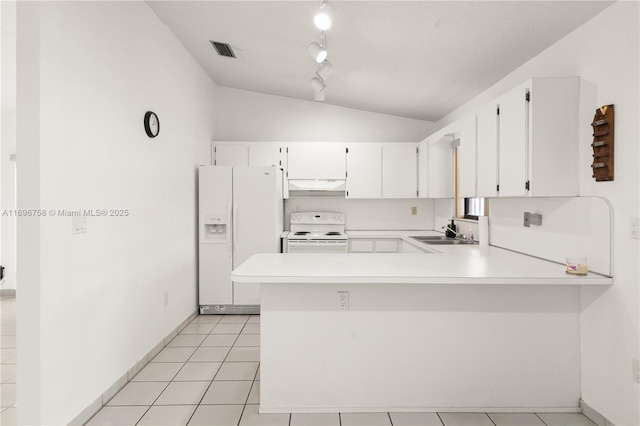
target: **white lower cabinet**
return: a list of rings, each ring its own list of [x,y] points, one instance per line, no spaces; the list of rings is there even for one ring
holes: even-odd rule
[[[349,252],[354,253],[374,253],[374,240],[366,239],[359,239],[349,238]]]
[[[373,238],[349,238],[349,253],[397,253],[400,249],[402,241],[400,238],[381,238],[377,239]]]

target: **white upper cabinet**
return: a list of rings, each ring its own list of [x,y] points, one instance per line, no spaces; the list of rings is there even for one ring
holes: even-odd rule
[[[382,145],[382,198],[417,198],[417,143],[389,143]]]
[[[477,143],[476,120],[476,116],[471,116],[462,119],[456,122],[458,130],[457,136],[459,140],[458,151],[459,194],[460,197],[467,198],[472,198],[477,196],[476,183],[476,149]]]
[[[519,86],[498,99],[499,111],[499,196],[578,196],[579,183],[578,169],[578,124],[579,102],[579,78],[535,78]]]
[[[428,150],[428,145],[426,141],[421,141],[418,146],[418,194],[419,198],[427,198],[428,166],[428,160],[427,156]]]
[[[253,144],[249,146],[249,155],[248,162],[249,166],[254,166],[277,167],[282,168],[282,150],[281,146],[269,143],[262,144]]]
[[[453,198],[454,192],[453,150],[452,143],[456,135],[454,130],[450,125],[446,128],[427,138],[427,145],[428,149],[427,158],[427,194],[428,198]]]
[[[321,142],[310,142],[306,143],[290,143],[287,149],[288,171],[288,179],[345,179],[346,175],[346,145],[341,143]]]
[[[380,144],[370,143],[353,143],[348,146],[347,159],[347,170],[346,193],[347,198],[382,198],[382,149]]]
[[[477,197],[497,197],[498,191],[498,106],[496,101],[485,106],[478,111],[477,117]]]
[[[214,148],[214,165],[221,166],[249,166],[249,148],[247,145],[239,144],[216,144]]]
[[[527,195],[526,185],[528,173],[527,168],[527,154],[529,138],[528,132],[529,118],[529,103],[526,98],[530,92],[531,86],[529,82],[508,92],[498,99],[499,111],[499,139],[500,143],[499,156],[499,196],[522,196]]]

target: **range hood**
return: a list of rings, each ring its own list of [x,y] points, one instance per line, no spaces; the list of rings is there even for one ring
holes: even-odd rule
[[[310,196],[339,197],[345,197],[346,185],[346,180],[342,179],[336,180],[316,179],[310,179],[306,180],[288,180],[288,187],[290,196],[306,197]]]

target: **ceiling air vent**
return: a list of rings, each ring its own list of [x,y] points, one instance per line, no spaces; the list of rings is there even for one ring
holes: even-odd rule
[[[229,44],[217,42],[215,41],[210,41],[213,46],[217,52],[219,54],[217,55],[228,57],[235,58],[236,56],[231,47]]]

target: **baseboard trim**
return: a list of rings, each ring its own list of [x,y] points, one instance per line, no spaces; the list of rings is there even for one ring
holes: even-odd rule
[[[179,333],[198,315],[198,309],[191,314],[176,327],[173,329],[163,338],[157,344],[122,375],[76,417],[68,425],[84,425],[96,414],[139,372]]]
[[[582,399],[580,399],[579,404],[582,411],[582,414],[588,418],[598,426],[615,426],[614,423],[609,420],[603,415],[587,403]]]
[[[378,407],[363,407],[355,406],[333,407],[328,408],[320,407],[266,407],[261,404],[259,408],[259,413],[273,414],[292,413],[358,413],[381,412],[455,412],[476,413],[480,412],[495,413],[580,413],[580,407],[449,407],[403,407],[392,406]]]

